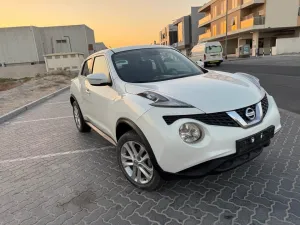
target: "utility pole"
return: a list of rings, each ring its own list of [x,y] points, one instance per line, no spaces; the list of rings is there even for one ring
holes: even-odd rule
[[[227,59],[227,52],[228,38],[228,0],[226,0],[226,29],[225,44],[225,59]]]

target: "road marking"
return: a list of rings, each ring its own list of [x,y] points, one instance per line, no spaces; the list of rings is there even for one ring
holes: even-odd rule
[[[105,147],[99,148],[95,148],[80,150],[71,151],[58,153],[42,155],[28,157],[5,160],[0,161],[0,164],[9,163],[25,161],[30,160],[42,159],[47,158],[60,156],[74,154],[79,154],[88,152],[99,151],[108,149],[112,149],[116,147],[112,146],[107,146]]]
[[[24,123],[37,122],[42,121],[55,120],[69,118],[73,118],[73,116],[64,116],[66,117],[62,117],[46,118],[34,120],[20,121],[12,122],[8,122],[5,124],[15,124]]]
[[[51,102],[53,103],[49,102],[51,103],[47,103],[44,105],[48,105],[61,104],[70,103],[70,101],[63,101],[61,102]]]

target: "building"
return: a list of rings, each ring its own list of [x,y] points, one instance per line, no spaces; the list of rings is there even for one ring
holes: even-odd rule
[[[227,54],[238,54],[238,47],[245,44],[249,44],[252,49],[252,55],[261,54],[268,54],[272,52],[272,47],[276,47],[276,39],[298,37],[300,36],[300,13],[299,9],[300,5],[300,0],[228,0],[228,11],[226,0],[212,0],[199,9],[199,13],[205,13],[205,17],[199,20],[198,26],[205,29],[205,33],[199,36],[199,42],[212,41],[220,41],[224,47],[225,43],[226,29],[227,25],[228,37]],[[228,24],[226,24],[226,11],[228,14]]]
[[[97,52],[102,50],[107,49],[107,48],[103,42],[97,42],[99,43],[95,43],[94,46],[94,52]]]
[[[170,32],[170,28],[168,30],[167,27],[160,32],[160,44],[169,45],[171,45],[175,47],[179,50],[184,54],[188,54],[192,47],[198,43],[199,35],[205,32],[205,28],[198,28],[198,21],[202,18],[203,18],[205,14],[203,13],[198,13],[198,11],[200,7],[191,7],[191,14],[186,16],[184,16],[175,20],[172,25],[168,25],[168,27],[173,27],[172,28],[172,33]]]
[[[177,27],[171,24],[170,24],[165,27],[159,32],[159,43],[157,44],[164,45],[171,45],[177,42]]]
[[[83,53],[73,52],[71,53],[59,53],[49,54],[44,56],[46,68],[47,72],[49,72],[57,70],[76,71],[78,71],[79,70],[81,65],[84,60],[84,55]]]
[[[38,27],[32,26],[20,27],[0,28],[0,63],[5,63],[5,65],[14,64],[28,64],[44,63],[44,55],[57,53],[72,52],[82,52],[85,58],[94,52],[94,43],[95,45],[94,31],[85,25],[72,25],[70,26]]]

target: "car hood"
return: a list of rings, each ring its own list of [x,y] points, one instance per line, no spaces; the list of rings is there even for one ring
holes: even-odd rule
[[[210,71],[204,74],[182,78],[175,79],[164,81],[148,83],[141,83],[137,84],[133,83],[126,83],[125,88],[127,93],[136,94],[149,90],[165,95],[189,104],[197,108],[206,113],[210,113],[226,111],[230,111],[235,109],[242,108],[257,103],[264,97],[265,93],[264,89],[259,87],[256,85],[246,77],[240,74],[233,74],[222,72]]]

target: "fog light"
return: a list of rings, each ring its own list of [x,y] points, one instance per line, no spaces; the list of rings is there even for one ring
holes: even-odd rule
[[[187,143],[193,143],[197,141],[201,138],[202,134],[202,132],[198,125],[194,123],[184,123],[179,129],[179,134],[183,141]]]

